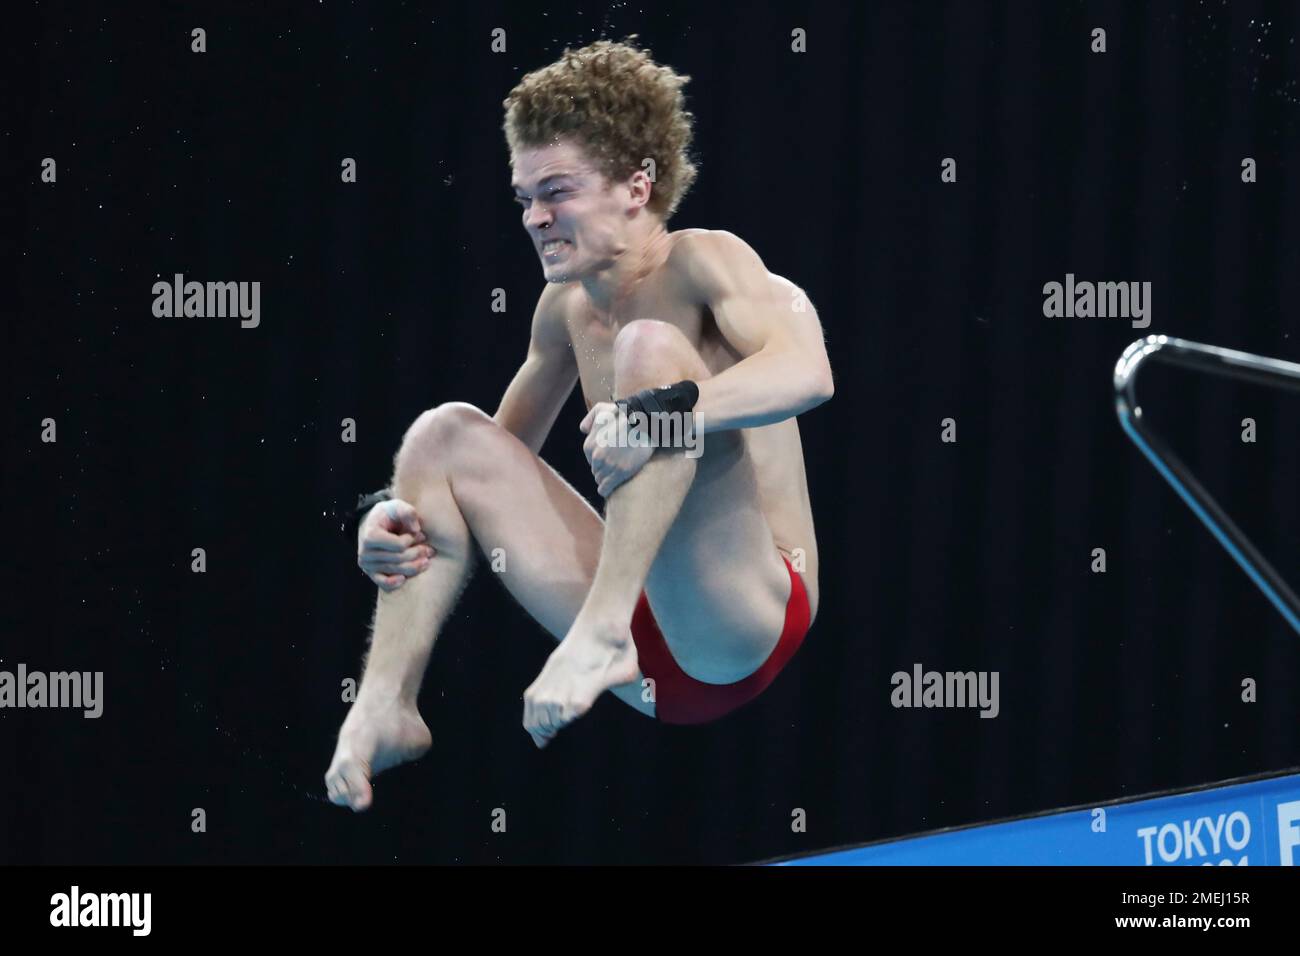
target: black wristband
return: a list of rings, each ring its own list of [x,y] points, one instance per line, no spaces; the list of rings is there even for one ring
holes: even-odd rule
[[[345,527],[351,540],[355,541],[359,531],[359,527],[365,516],[375,505],[385,501],[392,500],[393,494],[388,487],[372,493],[358,496],[356,507],[347,517]]]
[[[614,403],[628,416],[635,412],[639,412],[648,416],[659,412],[684,414],[692,411],[698,399],[699,390],[697,384],[690,380],[684,380],[672,385],[656,389],[645,389]]]

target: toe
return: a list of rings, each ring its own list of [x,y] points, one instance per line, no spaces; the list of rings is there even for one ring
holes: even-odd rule
[[[344,774],[345,786],[348,799],[348,804],[356,813],[368,810],[372,802],[372,788],[369,781],[360,767],[350,767]]]
[[[340,806],[346,806],[356,811],[362,811],[369,808],[372,800],[372,790],[365,767],[358,761],[348,757],[337,762],[326,776],[327,791],[330,802]]]
[[[332,804],[341,805],[346,802],[341,796],[337,779],[332,770],[325,778],[327,797]]]

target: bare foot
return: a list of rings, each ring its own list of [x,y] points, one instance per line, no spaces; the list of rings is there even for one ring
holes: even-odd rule
[[[334,755],[325,780],[330,801],[358,812],[368,809],[372,802],[371,779],[376,775],[401,763],[416,760],[428,750],[432,741],[430,731],[414,706],[386,702],[375,706],[354,704],[343,723]]]
[[[636,680],[639,672],[636,649],[629,628],[616,629],[588,628],[576,623],[548,659],[538,677],[525,692],[523,725],[539,749],[545,747],[563,727],[585,714],[604,690]]]

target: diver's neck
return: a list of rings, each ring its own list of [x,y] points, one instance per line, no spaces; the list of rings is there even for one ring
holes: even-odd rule
[[[625,249],[617,254],[612,265],[580,281],[591,304],[598,314],[612,321],[619,304],[628,298],[643,279],[658,270],[666,260],[671,246],[671,235],[662,221],[657,219],[643,232],[633,233]]]

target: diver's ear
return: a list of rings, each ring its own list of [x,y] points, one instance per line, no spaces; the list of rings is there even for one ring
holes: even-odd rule
[[[648,159],[643,162],[642,167],[633,172],[626,182],[632,203],[639,207],[648,204],[654,188],[654,181],[653,177],[654,163],[653,159]]]

